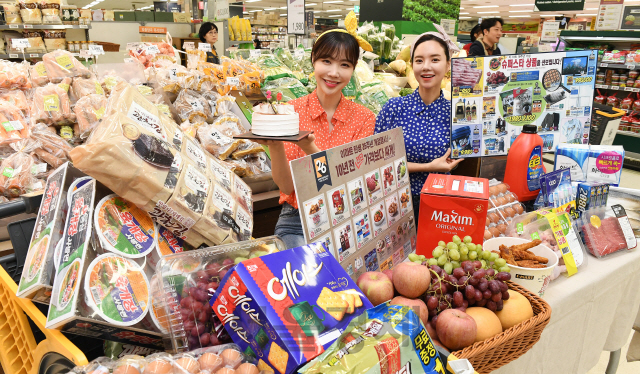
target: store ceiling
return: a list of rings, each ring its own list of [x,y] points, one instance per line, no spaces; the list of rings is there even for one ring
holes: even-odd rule
[[[344,18],[348,11],[353,10],[354,6],[360,4],[360,0],[332,0],[318,1],[306,0],[306,9],[316,11],[315,18]],[[153,8],[153,1],[145,0],[135,0],[131,1],[123,0],[104,0],[91,7],[91,9],[122,10],[132,10],[134,5],[136,9],[149,8]],[[266,11],[281,12],[282,15],[286,16],[286,0],[249,0],[244,2],[245,14],[249,14],[254,11]],[[68,0],[69,5],[75,5],[81,8],[86,6],[95,0]]]
[[[582,18],[588,18],[596,16],[600,1],[598,0],[586,0],[584,10],[578,11],[546,12],[533,12],[535,0],[461,0],[460,20],[464,20],[494,17],[500,17],[506,20],[504,21],[521,22],[528,20],[536,20],[542,17],[547,16],[551,17],[555,15],[560,16],[568,16]],[[640,5],[640,0],[625,0],[625,5]]]

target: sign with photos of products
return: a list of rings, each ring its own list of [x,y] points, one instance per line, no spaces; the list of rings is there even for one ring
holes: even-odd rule
[[[409,254],[415,252],[416,230],[402,128],[398,128],[295,160],[290,163],[306,243],[322,242],[336,258],[351,277],[355,279],[364,272],[386,270],[405,260]]]
[[[543,152],[554,151],[559,143],[588,144],[595,83],[597,52],[589,50],[486,57],[472,57],[452,59],[451,146],[453,158],[461,158],[506,155],[525,124],[532,124],[538,126],[538,134],[543,138]]]

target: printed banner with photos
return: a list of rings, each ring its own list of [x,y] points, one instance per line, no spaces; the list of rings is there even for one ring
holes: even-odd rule
[[[588,144],[590,131],[597,59],[597,51],[587,50],[487,57],[452,58],[451,146],[453,158],[506,155],[525,124],[532,124],[538,126],[538,134],[543,138],[543,152],[554,151],[559,143]]]
[[[290,163],[302,223],[307,243],[322,242],[338,260],[351,277],[355,279],[364,272],[386,270],[405,260],[409,254],[415,252],[416,230],[402,128],[398,128],[295,160]]]

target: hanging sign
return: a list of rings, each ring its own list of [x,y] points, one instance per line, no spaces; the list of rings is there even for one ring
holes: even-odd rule
[[[227,0],[217,0],[215,3],[215,20],[217,21],[221,20],[228,19],[230,14],[229,11],[229,4]]]
[[[581,11],[584,9],[585,0],[536,0],[534,11]]]
[[[288,33],[289,34],[296,34],[301,35],[305,34],[305,0],[289,0],[287,6]]]
[[[547,21],[543,23],[542,34],[540,40],[542,42],[546,42],[555,43],[557,39],[558,31],[559,33],[560,21]]]

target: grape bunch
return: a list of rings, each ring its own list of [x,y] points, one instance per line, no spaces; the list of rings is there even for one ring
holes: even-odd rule
[[[473,244],[471,236],[465,236],[462,241],[456,234],[448,244],[443,241],[439,241],[438,246],[433,250],[432,254],[433,258],[427,259],[426,264],[430,266],[438,266],[444,270],[446,274],[451,275],[455,269],[460,268],[463,261],[480,261],[482,269],[492,269],[498,272],[504,272],[509,273],[510,269],[507,265],[506,260],[502,259],[498,253],[493,252],[483,249],[481,244]]]
[[[427,306],[430,320],[435,324],[438,314],[444,310],[453,308],[465,312],[469,306],[484,307],[494,312],[502,310],[504,301],[509,299],[508,286],[506,282],[512,278],[508,272],[497,272],[493,269],[484,269],[480,260],[471,261],[467,260],[462,262],[459,267],[454,269],[451,274],[447,274],[444,269],[437,265],[429,266],[431,274],[431,283],[425,295],[425,302]]]

